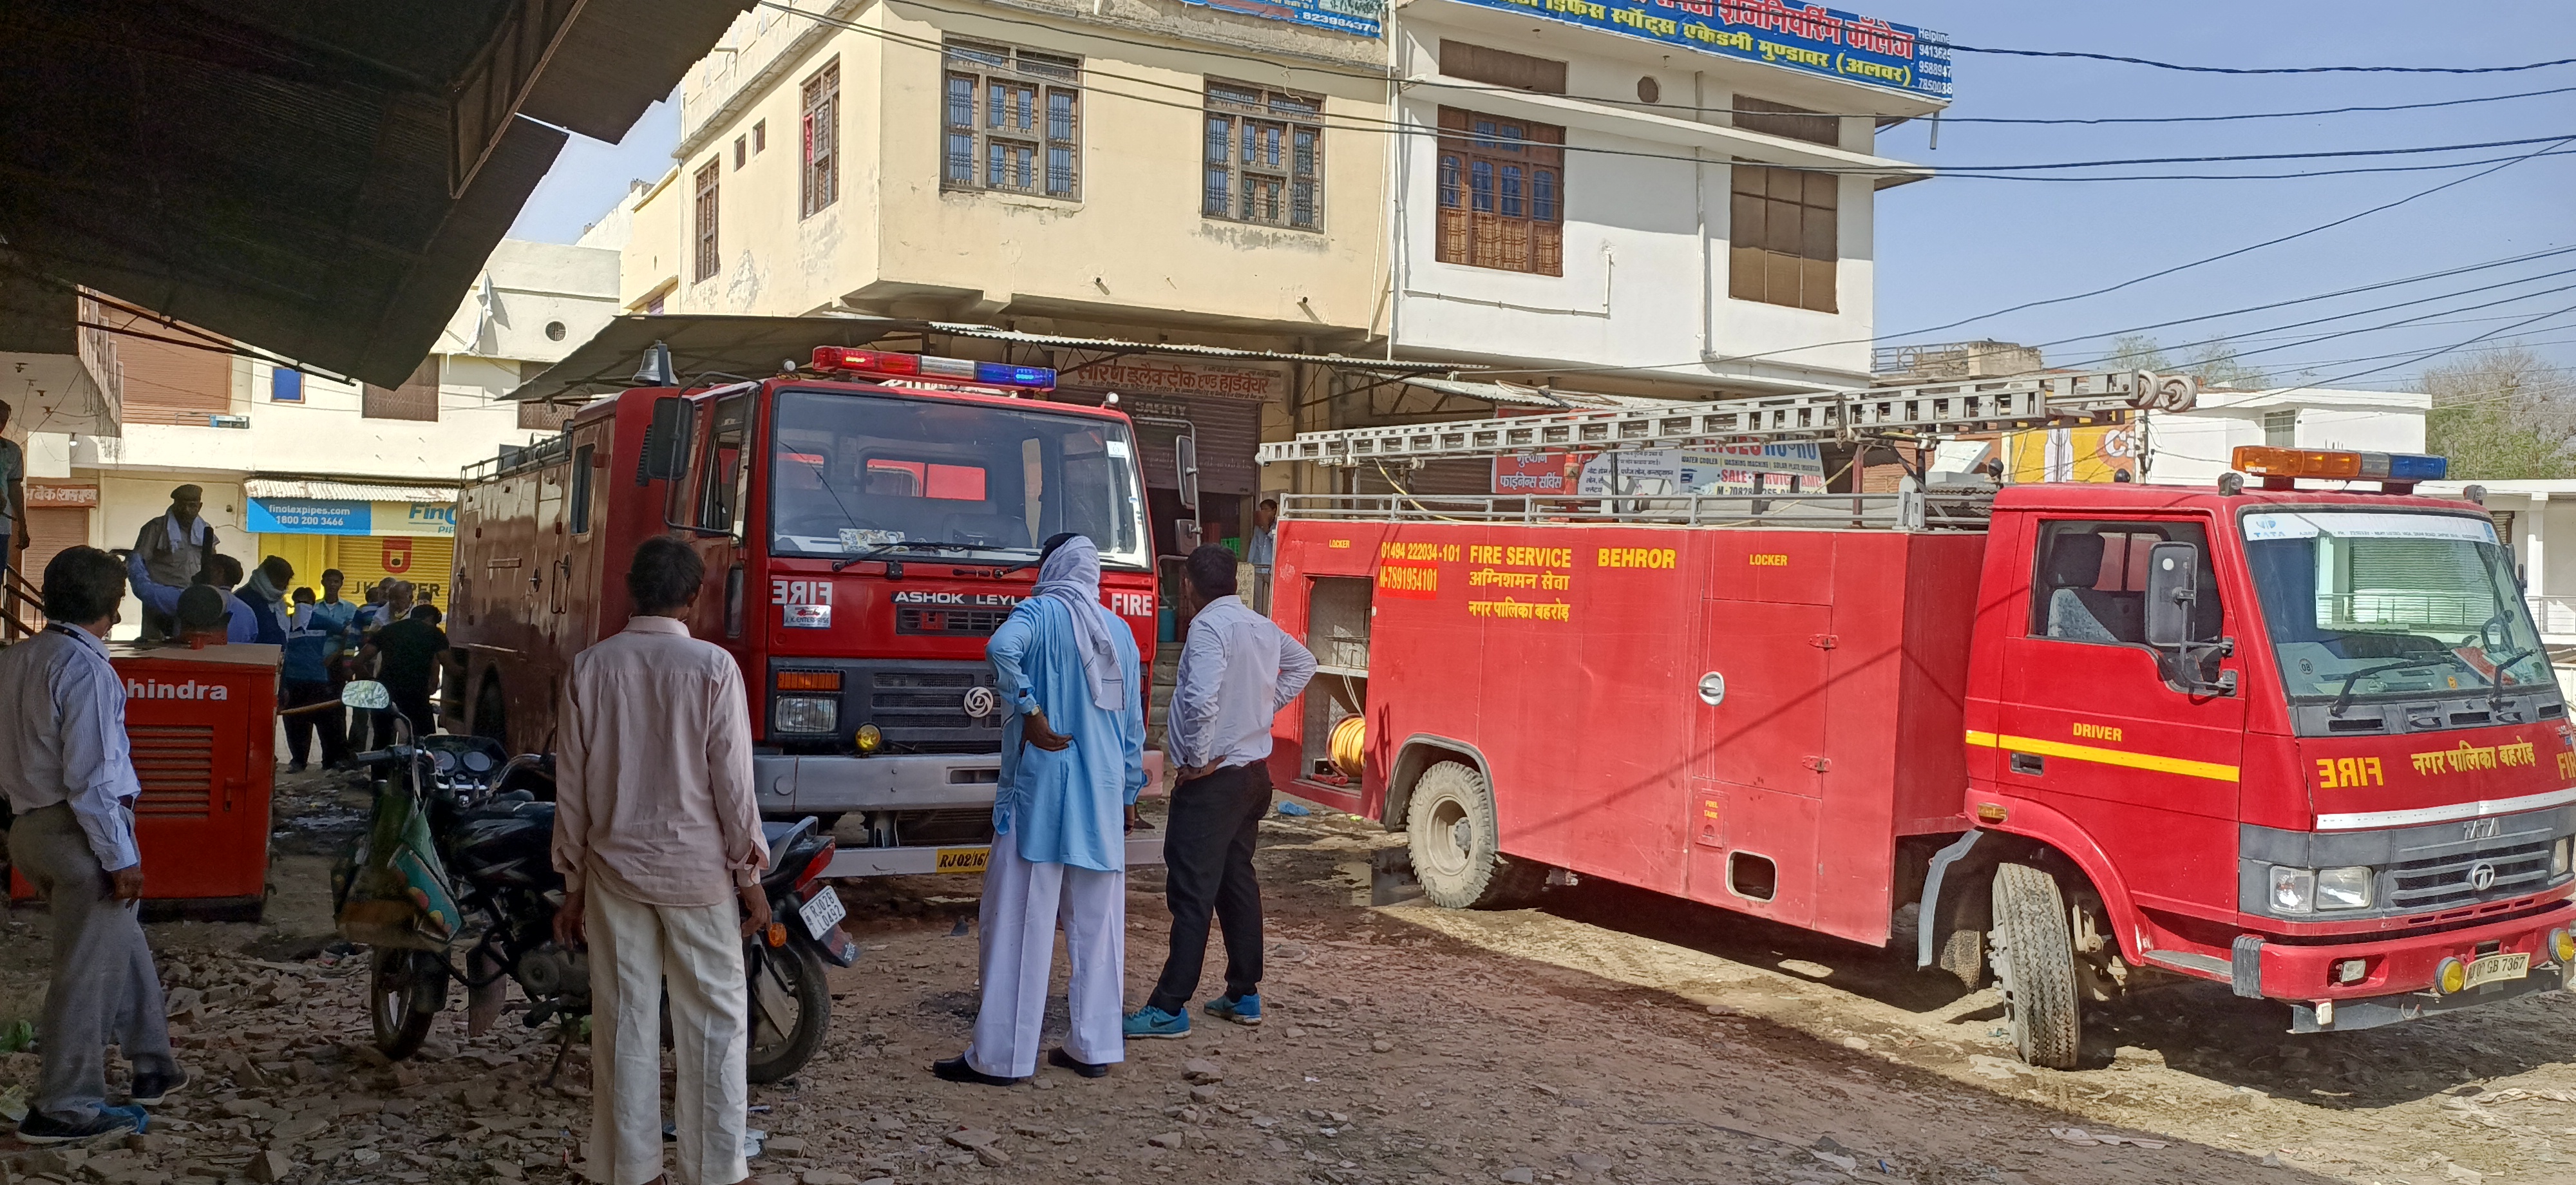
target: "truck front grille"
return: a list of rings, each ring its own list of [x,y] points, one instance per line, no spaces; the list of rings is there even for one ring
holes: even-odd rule
[[[2517,837],[2466,851],[2400,862],[2389,867],[2392,884],[2388,905],[2407,911],[2439,908],[2515,895],[2543,887],[2549,880],[2550,839],[2529,840]],[[2492,871],[2492,882],[2484,891],[2476,886],[2474,875],[2481,864]]]
[[[981,719],[967,715],[964,704],[967,693],[986,677],[981,672],[952,671],[878,670],[872,676],[867,720],[879,726],[889,744],[920,752],[988,752],[998,747],[999,712]],[[984,736],[958,734],[982,729]]]
[[[904,608],[898,610],[897,633],[909,635],[986,636],[993,634],[1011,611],[986,609],[966,610]]]

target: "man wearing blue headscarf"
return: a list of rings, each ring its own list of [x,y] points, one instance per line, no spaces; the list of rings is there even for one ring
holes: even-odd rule
[[[1036,588],[993,635],[987,651],[1008,710],[991,848],[981,900],[981,1006],[966,1053],[934,1064],[934,1073],[949,1081],[1007,1085],[1035,1074],[1057,927],[1064,931],[1070,961],[1069,1032],[1049,1063],[1095,1078],[1124,1058],[1122,1028],[1126,826],[1144,782],[1144,720],[1139,652],[1128,627],[1101,603],[1099,558],[1094,542],[1076,534],[1048,539]]]

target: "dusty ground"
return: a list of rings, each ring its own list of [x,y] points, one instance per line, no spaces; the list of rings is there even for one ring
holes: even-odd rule
[[[1205,1021],[1189,1040],[1131,1044],[1130,1061],[1101,1082],[1051,1070],[1012,1090],[939,1084],[925,1066],[961,1048],[973,1006],[975,880],[949,877],[847,884],[852,930],[870,948],[857,967],[834,973],[835,1024],[822,1056],[797,1080],[753,1091],[770,1142],[752,1169],[763,1185],[874,1181],[1227,1181],[1334,1185],[1502,1182],[2411,1182],[2576,1180],[2576,1073],[2563,1053],[2576,1030],[2576,1000],[2556,995],[2403,1028],[2291,1040],[2278,1012],[2193,986],[2153,991],[2100,1018],[2102,1069],[2033,1072],[2011,1062],[1990,995],[1951,1000],[1887,955],[1608,885],[1553,890],[1538,909],[1480,914],[1364,904],[1368,852],[1395,839],[1354,821],[1318,816],[1265,823],[1262,864],[1271,917],[1270,1024],[1255,1030]],[[567,1180],[588,1115],[586,1055],[576,1049],[546,1088],[552,1043],[513,1024],[469,1042],[454,1014],[420,1059],[389,1068],[368,1055],[357,964],[330,960],[324,869],[361,799],[307,776],[283,787],[274,898],[266,925],[154,924],[195,1089],[171,1102],[140,1147],[24,1152],[0,1143],[19,1179],[143,1182],[279,1179],[300,1182]],[[20,910],[0,946],[0,1024],[26,1013],[42,990],[44,914]],[[1164,928],[1157,871],[1131,879],[1131,1000],[1157,967]],[[0,1061],[0,1088],[32,1083],[32,1055]],[[2147,1139],[2162,1146],[2078,1141],[2051,1129]]]

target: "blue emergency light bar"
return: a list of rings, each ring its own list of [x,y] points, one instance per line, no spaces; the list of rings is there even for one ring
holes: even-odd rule
[[[816,369],[885,377],[943,378],[980,384],[1038,390],[1053,390],[1057,373],[1049,368],[840,347],[815,347],[811,363]]]

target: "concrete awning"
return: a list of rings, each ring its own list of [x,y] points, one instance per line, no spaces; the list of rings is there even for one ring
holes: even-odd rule
[[[11,171],[0,201],[0,269],[51,287],[63,297],[51,320],[0,324],[0,350],[70,322],[72,292],[83,286],[322,369],[398,386],[421,360],[566,140],[565,129],[613,142],[672,88],[748,4],[746,0],[591,0],[570,4],[453,0],[432,4],[309,4],[283,0],[174,5],[143,0],[20,0],[0,7],[0,155]]]
[[[328,477],[254,477],[243,480],[245,497],[351,501],[440,502],[454,501],[458,486],[367,482]]]

